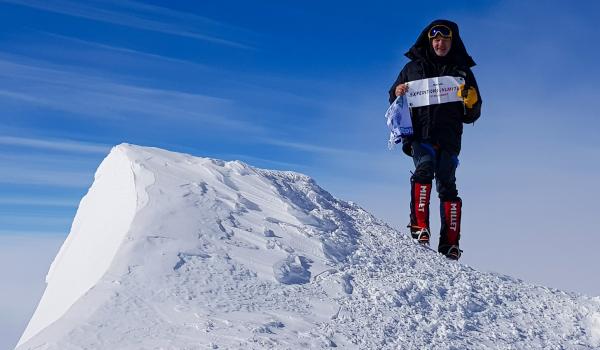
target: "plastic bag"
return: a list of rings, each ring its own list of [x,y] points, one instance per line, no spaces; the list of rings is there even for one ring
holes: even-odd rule
[[[405,95],[397,97],[395,101],[391,104],[386,113],[385,116],[387,120],[387,125],[390,129],[390,135],[388,143],[388,148],[393,149],[394,145],[400,143],[404,137],[411,136],[413,132],[412,122],[407,100]]]

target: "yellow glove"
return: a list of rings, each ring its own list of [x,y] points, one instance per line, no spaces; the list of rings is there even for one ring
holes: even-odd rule
[[[473,87],[469,87],[465,95],[464,90],[465,85],[463,83],[459,88],[457,95],[462,98],[464,103],[467,108],[473,108],[473,106],[477,103],[478,99],[477,90]]]

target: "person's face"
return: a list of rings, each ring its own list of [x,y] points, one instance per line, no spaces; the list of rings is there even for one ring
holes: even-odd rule
[[[433,49],[437,56],[441,56],[442,57],[447,55],[450,50],[452,42],[453,41],[449,38],[444,38],[440,36],[438,36],[432,39],[432,45]]]

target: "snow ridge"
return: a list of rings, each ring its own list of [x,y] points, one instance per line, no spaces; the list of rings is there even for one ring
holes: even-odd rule
[[[70,298],[70,309],[53,313],[54,320],[38,323],[72,281],[48,282],[57,292],[42,299],[17,349],[286,349],[339,347],[353,349],[592,349],[600,347],[600,300],[533,285],[501,275],[479,272],[421,247],[353,203],[337,200],[304,174],[257,169],[242,163],[195,157],[156,149],[123,144],[115,147],[99,169],[90,193],[99,191],[102,178],[117,169],[128,168],[134,179],[113,177],[101,187],[105,196],[95,198],[95,207],[108,208],[119,203],[111,194],[130,193],[122,201],[135,203],[134,215],[127,229],[107,229],[101,232],[73,229],[53,265],[52,275],[69,273],[76,262],[67,263],[63,256],[75,255],[73,241],[91,242],[99,236],[120,244],[115,254],[99,254],[97,266],[109,266],[83,294]],[[76,217],[98,222],[97,213],[82,203]],[[127,162],[118,161],[117,154],[126,156]]]
[[[72,225],[71,232],[51,265],[46,277],[47,287],[37,310],[21,338],[20,342],[27,339],[61,317],[75,302],[97,283],[107,270],[123,238],[127,232],[135,215],[137,195],[134,183],[134,172],[131,168],[131,163],[124,153],[116,151],[111,153],[100,166],[95,175],[94,185],[80,203],[80,207]]]

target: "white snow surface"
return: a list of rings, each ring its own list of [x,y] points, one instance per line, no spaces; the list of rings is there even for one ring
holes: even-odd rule
[[[115,147],[97,170],[95,181],[79,207],[69,235],[48,271],[46,291],[16,349],[321,349],[335,347],[353,349],[600,349],[600,299],[533,285],[506,276],[480,272],[420,246],[353,203],[338,200],[317,185],[311,178],[297,173],[257,169],[238,161],[228,162],[176,153],[159,149],[122,144]]]

